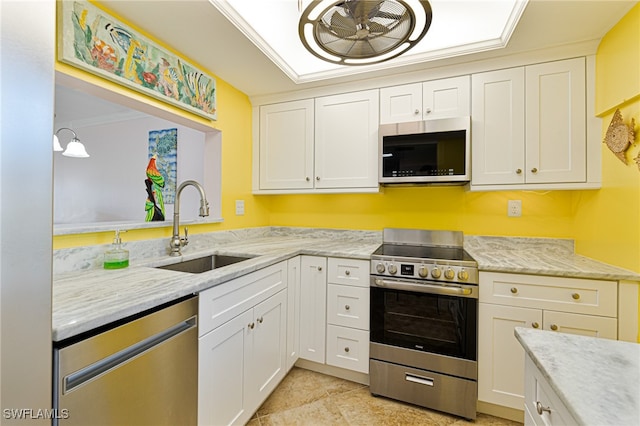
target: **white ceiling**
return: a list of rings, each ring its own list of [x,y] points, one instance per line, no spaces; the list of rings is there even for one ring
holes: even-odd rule
[[[100,3],[182,54],[190,60],[251,97],[287,92],[412,71],[422,70],[474,60],[492,58],[583,42],[596,42],[639,1],[623,0],[529,0],[506,47],[474,53],[459,53],[456,57],[429,58],[414,63],[403,61],[401,56],[385,63],[384,67],[367,66],[341,67],[349,69],[347,74],[332,71],[327,75],[305,78],[302,72],[292,79],[274,59],[264,46],[259,47],[245,35],[246,29],[240,30],[207,0],[107,0]],[[468,1],[489,6],[499,0],[444,0],[456,6],[462,23],[478,17],[465,6]],[[65,112],[71,107],[65,99],[77,98],[78,94],[71,94],[58,90],[56,113],[61,122],[60,115],[70,116]],[[265,4],[292,7],[297,11],[297,0],[250,0]],[[285,26],[275,13],[267,13],[266,17],[277,29]],[[79,99],[73,99],[77,112],[87,113],[88,107],[80,107]],[[287,36],[293,43],[299,43],[296,25],[291,36]],[[319,60],[305,52],[311,62]],[[432,0],[434,7],[439,1]]]

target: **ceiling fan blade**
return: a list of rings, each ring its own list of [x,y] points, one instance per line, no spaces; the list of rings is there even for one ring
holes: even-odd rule
[[[350,17],[346,17],[335,11],[332,15],[330,19],[330,28],[334,31],[338,32],[342,34],[350,36],[355,35],[357,29],[355,21]]]

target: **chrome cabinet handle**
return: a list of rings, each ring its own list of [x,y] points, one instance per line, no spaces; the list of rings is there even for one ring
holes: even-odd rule
[[[433,111],[432,110],[431,108],[427,108],[425,113],[428,114],[429,114]]]
[[[318,271],[322,271],[322,267],[320,266],[318,266],[317,269]]]
[[[348,311],[350,310],[350,305],[345,305],[345,310]]]
[[[518,293],[518,289],[516,287],[512,287],[510,290],[510,291],[512,294],[516,294]]]
[[[416,109],[415,108],[414,114],[416,115],[420,114],[420,110]]]
[[[533,322],[532,325],[532,327],[536,329],[539,328],[539,323],[537,322]]]
[[[552,324],[550,327],[551,330],[556,331],[558,330],[558,326],[556,324]]]
[[[308,182],[310,181],[310,178],[308,176],[304,179]]]
[[[545,412],[551,413],[551,409],[548,407],[544,407],[540,401],[537,401],[536,404],[536,410],[539,415],[541,415]]]
[[[580,294],[578,293],[574,293],[573,292],[572,297],[575,300],[579,300],[580,298]]]
[[[523,173],[522,172],[522,169],[518,168],[517,170],[516,168],[516,173],[519,174]]]
[[[251,322],[253,323],[249,323],[248,326],[249,329],[254,329],[255,325],[255,323]]]
[[[345,347],[344,350],[346,353],[349,353],[350,350],[349,347]]]
[[[261,324],[262,322],[263,324],[263,317],[261,317],[257,319],[257,322]]]
[[[350,271],[348,270],[346,270],[345,273],[346,276],[350,276]]]
[[[538,169],[534,167],[534,168],[531,169],[531,172],[535,174],[536,173],[538,172]]]
[[[319,181],[320,179],[320,177],[318,176],[316,176],[316,180]]]

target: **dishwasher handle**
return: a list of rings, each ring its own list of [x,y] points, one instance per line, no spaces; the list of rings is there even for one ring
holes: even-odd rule
[[[190,318],[117,352],[102,359],[64,377],[62,393],[66,393],[71,391],[85,383],[115,368],[124,363],[176,336],[197,326],[197,318],[194,316]]]

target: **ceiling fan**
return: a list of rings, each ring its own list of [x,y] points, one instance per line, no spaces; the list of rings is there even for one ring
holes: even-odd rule
[[[301,41],[307,50],[320,59],[340,65],[367,65],[382,62],[396,57],[412,48],[425,36],[431,24],[432,18],[432,11],[429,0],[320,0],[311,2],[305,9],[300,19],[298,28]]]

